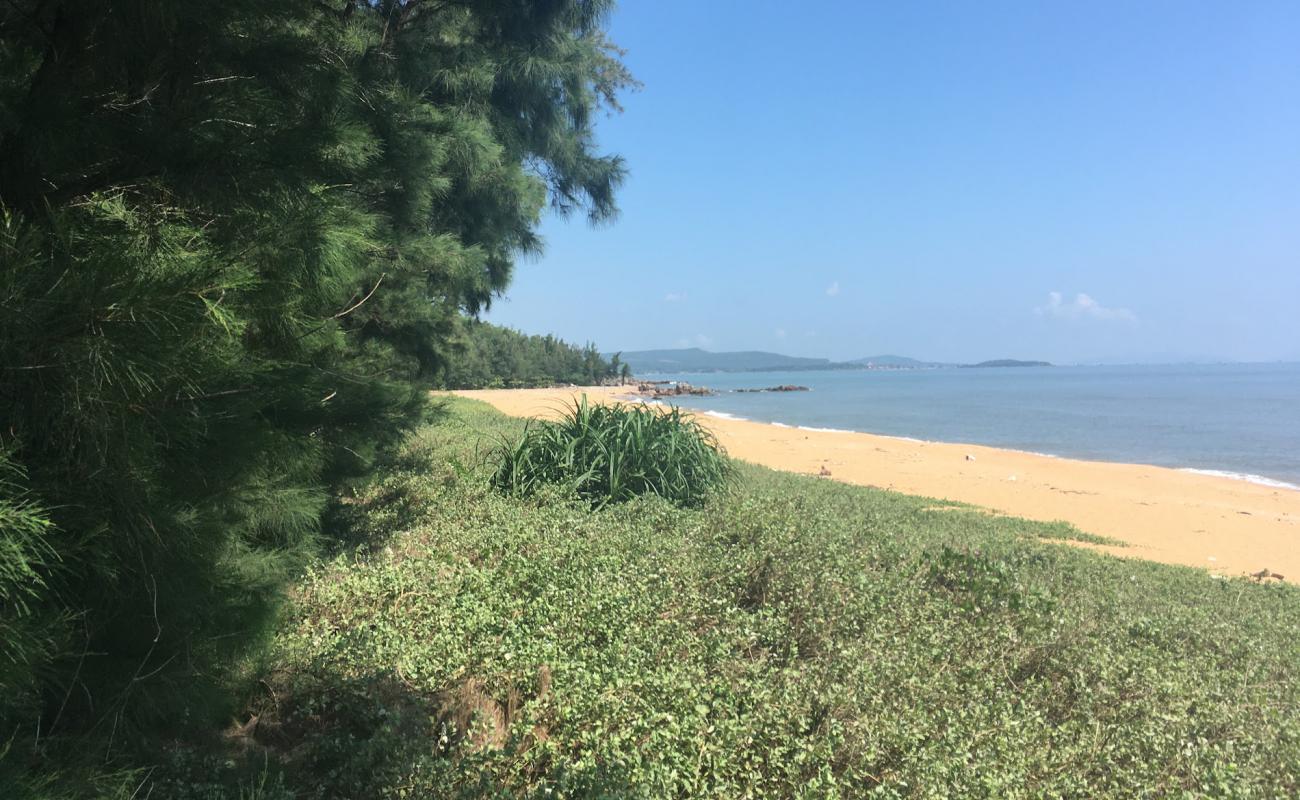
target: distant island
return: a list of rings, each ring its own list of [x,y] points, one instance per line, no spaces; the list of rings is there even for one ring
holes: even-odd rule
[[[896,355],[879,355],[839,362],[824,358],[798,357],[763,351],[712,352],[698,348],[684,348],[638,351],[604,354],[607,359],[617,355],[621,363],[628,364],[632,372],[638,375],[688,373],[836,370],[908,370],[965,367],[1017,367],[1050,366],[1049,362],[1002,359],[986,361],[975,364],[961,364],[927,361]]]
[[[896,355],[879,355],[856,359],[841,364],[845,366],[855,366],[873,369],[921,369],[952,366],[946,363],[925,361]]]
[[[1043,361],[1027,361],[1008,359],[999,359],[980,362],[975,364],[960,365],[969,368],[1013,367],[1048,367],[1053,365],[1051,363]]]

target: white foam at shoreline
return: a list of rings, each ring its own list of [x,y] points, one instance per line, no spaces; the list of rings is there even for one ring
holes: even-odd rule
[[[976,447],[988,447],[994,449],[1052,459],[1071,458],[1057,454],[1040,452],[995,445],[930,440],[898,435],[825,427],[793,425],[776,421],[762,423],[781,428],[817,432],[851,434],[855,433],[925,444],[969,444]],[[1178,471],[1242,481],[1266,487],[1300,491],[1300,485],[1255,474],[1223,470],[1173,467]],[[720,411],[703,411],[705,415],[727,420],[752,421],[747,418]]]
[[[1221,470],[1190,468],[1180,468],[1179,471],[1196,474],[1233,479],[1273,488],[1281,488],[1295,490],[1300,490],[1300,485],[1290,483],[1254,474]]]
[[[816,432],[839,433],[858,433],[857,431],[825,427],[801,426],[795,426],[797,429]]]

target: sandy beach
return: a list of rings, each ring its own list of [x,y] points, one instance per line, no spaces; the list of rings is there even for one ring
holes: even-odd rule
[[[1266,570],[1300,580],[1300,491],[1257,485],[1245,481],[1154,466],[1074,460],[974,445],[926,442],[863,433],[810,430],[700,414],[700,420],[712,430],[732,457],[776,469],[815,475],[826,469],[833,480],[972,504],[997,512],[1043,521],[1067,521],[1083,531],[1125,542],[1125,547],[1085,545],[1115,555],[1204,568],[1218,574],[1239,575]],[[582,393],[598,402],[620,402],[628,390],[615,387],[457,391],[459,396],[485,401],[508,415],[545,418]]]

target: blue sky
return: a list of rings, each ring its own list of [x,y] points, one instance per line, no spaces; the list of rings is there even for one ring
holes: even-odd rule
[[[1017,356],[1058,362],[1300,359],[1300,2],[810,2],[625,0],[609,26],[644,88],[626,98],[625,113],[600,122],[601,148],[625,156],[630,170],[617,222],[592,229],[580,218],[545,220],[546,255],[520,263],[511,291],[486,315],[490,321],[621,351],[690,345],[714,349],[758,349],[842,359],[885,353],[958,361]]]

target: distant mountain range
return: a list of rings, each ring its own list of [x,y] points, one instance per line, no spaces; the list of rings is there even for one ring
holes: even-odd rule
[[[883,355],[866,357],[843,362],[836,362],[822,358],[796,357],[761,351],[712,352],[697,348],[621,352],[619,356],[635,374],[721,372],[786,371],[841,369],[922,369],[963,366],[974,367],[1048,366],[1047,362],[1016,361],[1007,359],[964,365],[925,361],[896,355]],[[606,359],[614,354],[605,354]]]
[[[830,359],[795,357],[760,351],[743,351],[715,353],[696,348],[681,349],[651,350],[620,353],[622,361],[629,364],[635,374],[687,372],[734,372],[826,369],[833,367]]]
[[[891,355],[879,355],[842,362],[842,364],[866,367],[895,368],[907,368],[911,369],[940,367],[953,365],[936,362],[929,362],[901,356]]]
[[[1039,361],[1027,361],[1008,359],[1000,359],[981,362],[975,364],[959,365],[963,367],[980,368],[989,368],[1010,367],[1014,368],[1027,367],[1045,367],[1052,366],[1049,362]]]

